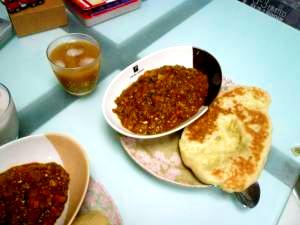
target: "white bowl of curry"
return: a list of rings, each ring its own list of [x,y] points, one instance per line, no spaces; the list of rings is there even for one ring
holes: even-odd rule
[[[46,225],[70,225],[78,212],[86,193],[89,181],[89,166],[87,157],[84,149],[72,138],[66,135],[54,133],[48,133],[50,134],[34,135],[22,138],[6,144],[0,147],[0,224],[25,224]]]
[[[192,46],[180,46],[164,49],[151,54],[133,63],[127,67],[116,76],[109,85],[104,95],[102,107],[104,116],[108,124],[116,131],[126,136],[142,139],[148,139],[160,137],[170,134],[182,129],[204,114],[219,92],[222,84],[222,74],[220,65],[214,57],[208,52]]]

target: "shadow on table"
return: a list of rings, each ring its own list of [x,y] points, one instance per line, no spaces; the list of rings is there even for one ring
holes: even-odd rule
[[[282,152],[277,148],[274,146],[272,146],[265,167],[266,170],[272,175],[286,185],[291,188],[293,188],[299,175],[300,175],[300,165],[296,162],[294,158],[288,156],[290,155]],[[288,148],[287,151],[289,150]]]

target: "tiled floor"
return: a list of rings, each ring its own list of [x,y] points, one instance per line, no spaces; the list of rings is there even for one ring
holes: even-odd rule
[[[300,29],[300,0],[238,0],[248,5],[281,21],[297,29]]]

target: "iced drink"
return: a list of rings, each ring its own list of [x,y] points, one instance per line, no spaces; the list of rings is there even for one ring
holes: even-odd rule
[[[8,142],[17,138],[18,138],[19,126],[17,115],[14,103],[8,90],[4,85],[0,83],[0,145],[2,145]]]
[[[53,70],[57,78],[60,82],[66,91],[72,94],[77,95],[84,95],[90,93],[96,86],[97,82],[99,78],[100,60],[100,48],[97,42],[91,37],[87,35],[81,34],[69,34],[53,41],[49,46],[47,50],[47,55],[50,62]]]

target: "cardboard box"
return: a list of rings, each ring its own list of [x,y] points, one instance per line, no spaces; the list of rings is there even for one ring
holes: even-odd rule
[[[66,25],[68,22],[68,20],[64,4],[62,0],[45,0],[44,4],[33,7],[29,7],[17,13],[9,14],[12,23],[14,27],[15,31],[18,36],[22,36],[43,31],[62,26]]]

